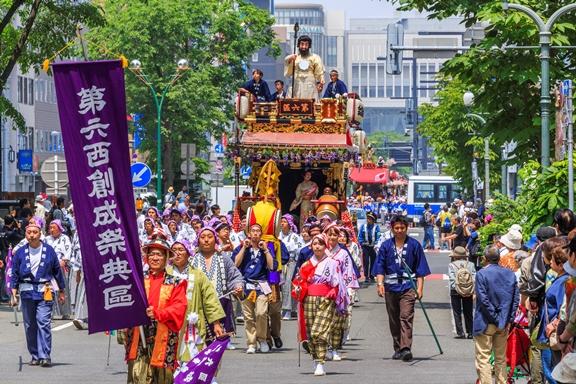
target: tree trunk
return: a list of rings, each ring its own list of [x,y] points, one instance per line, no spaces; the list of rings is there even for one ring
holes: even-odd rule
[[[4,30],[9,23],[11,22],[12,18],[14,15],[24,2],[24,0],[14,0],[11,6],[0,22],[0,36]]]
[[[20,37],[17,43],[12,52],[12,54],[0,76],[0,89],[3,89],[6,83],[9,76],[17,62],[22,53],[27,41],[29,35],[31,31],[34,24],[35,19],[38,13],[38,10],[41,4],[42,0],[34,0],[30,10],[30,13],[23,28],[22,29]]]

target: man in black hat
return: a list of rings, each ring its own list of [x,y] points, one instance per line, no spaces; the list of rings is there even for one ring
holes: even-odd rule
[[[319,92],[323,91],[324,83],[324,74],[325,72],[322,60],[319,56],[310,52],[312,41],[310,37],[306,35],[301,35],[297,41],[298,53],[289,55],[285,59],[285,66],[284,73],[285,77],[290,77],[294,76],[294,87],[293,92],[288,92],[289,97],[319,100]]]
[[[376,258],[376,252],[373,245],[377,244],[380,237],[380,229],[376,221],[376,217],[373,212],[368,212],[366,216],[367,218],[367,223],[362,225],[359,230],[358,236],[358,240],[362,248],[364,272],[368,280],[373,280],[374,278],[371,271]]]

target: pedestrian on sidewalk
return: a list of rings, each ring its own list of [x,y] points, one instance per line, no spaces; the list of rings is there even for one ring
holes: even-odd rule
[[[459,246],[454,249],[450,255],[451,259],[448,270],[451,305],[457,339],[463,339],[465,338],[472,339],[473,307],[474,284],[476,269],[473,263],[468,260],[468,255],[466,249]],[[462,325],[462,316],[464,316],[464,320],[466,335]]]
[[[492,384],[492,373],[493,369],[496,379],[496,384],[507,384],[506,349],[509,328],[514,319],[519,302],[519,294],[515,274],[510,270],[499,265],[500,257],[499,248],[492,246],[486,249],[485,256],[487,264],[484,268],[477,272],[475,284],[476,304],[473,327],[476,357],[476,368],[480,384]],[[494,353],[494,366],[490,366],[490,355]]]
[[[27,225],[25,233],[27,244],[19,248],[14,254],[12,263],[11,285],[12,289],[11,306],[17,306],[19,294],[20,295],[27,345],[31,358],[30,365],[34,366],[51,367],[52,336],[51,331],[51,318],[54,301],[54,290],[58,288],[58,301],[62,304],[65,300],[65,281],[58,257],[54,249],[44,241],[41,240],[41,226],[32,218]],[[51,282],[56,281],[57,287]]]
[[[371,281],[374,277],[372,272],[376,257],[376,252],[374,249],[374,245],[378,243],[381,234],[379,226],[376,222],[376,217],[372,212],[368,212],[366,216],[367,218],[367,223],[362,225],[359,231],[358,240],[362,248],[364,270],[367,281]]]
[[[408,225],[406,217],[402,216],[393,216],[391,224],[393,237],[383,243],[380,249],[372,272],[377,278],[377,292],[379,296],[385,297],[390,329],[393,339],[395,352],[392,358],[396,360],[411,361],[413,357],[411,350],[415,300],[423,296],[424,277],[431,273],[421,244],[415,239],[407,235]]]
[[[424,238],[422,244],[424,249],[434,250],[435,248],[434,230],[435,222],[435,217],[429,204],[425,202],[424,207],[423,220],[424,234]]]

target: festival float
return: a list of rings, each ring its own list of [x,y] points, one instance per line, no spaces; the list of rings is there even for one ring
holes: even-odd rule
[[[245,214],[247,205],[256,210],[259,202],[267,204],[273,203],[278,212],[294,214],[302,224],[305,218],[312,215],[318,217],[328,216],[332,219],[339,219],[351,225],[346,209],[346,196],[350,169],[361,162],[362,149],[353,143],[363,117],[363,105],[357,94],[352,93],[334,98],[320,100],[288,98],[272,102],[256,102],[251,93],[240,91],[236,99],[236,112],[237,124],[235,145],[230,147],[229,155],[235,163],[236,175],[236,185],[239,186],[239,171],[241,166],[249,166],[253,169],[248,183],[252,189],[252,196],[238,196],[239,187],[236,193],[238,202],[235,216],[239,217]],[[317,186],[303,191],[303,195],[297,197],[308,171],[310,184]],[[271,212],[264,220],[278,220],[278,214]]]

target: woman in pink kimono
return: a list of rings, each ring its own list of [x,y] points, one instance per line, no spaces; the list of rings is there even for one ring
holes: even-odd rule
[[[341,357],[337,350],[342,348],[342,342],[344,333],[347,328],[348,318],[351,314],[351,308],[353,301],[353,294],[356,289],[359,289],[358,279],[354,268],[354,264],[350,254],[346,248],[342,246],[338,241],[341,233],[341,230],[334,221],[323,230],[328,242],[327,247],[332,258],[338,262],[339,269],[341,277],[346,288],[346,311],[340,314],[336,317],[330,342],[331,349],[328,351],[327,358],[336,361],[340,361]]]
[[[336,260],[330,257],[327,247],[326,235],[320,234],[314,237],[311,243],[313,256],[303,264],[293,282],[295,288],[293,294],[299,303],[299,332],[304,348],[309,351],[315,363],[314,375],[319,376],[326,375],[324,367],[328,345],[332,334],[332,328],[338,314],[346,312],[347,304],[347,297],[346,288]]]

